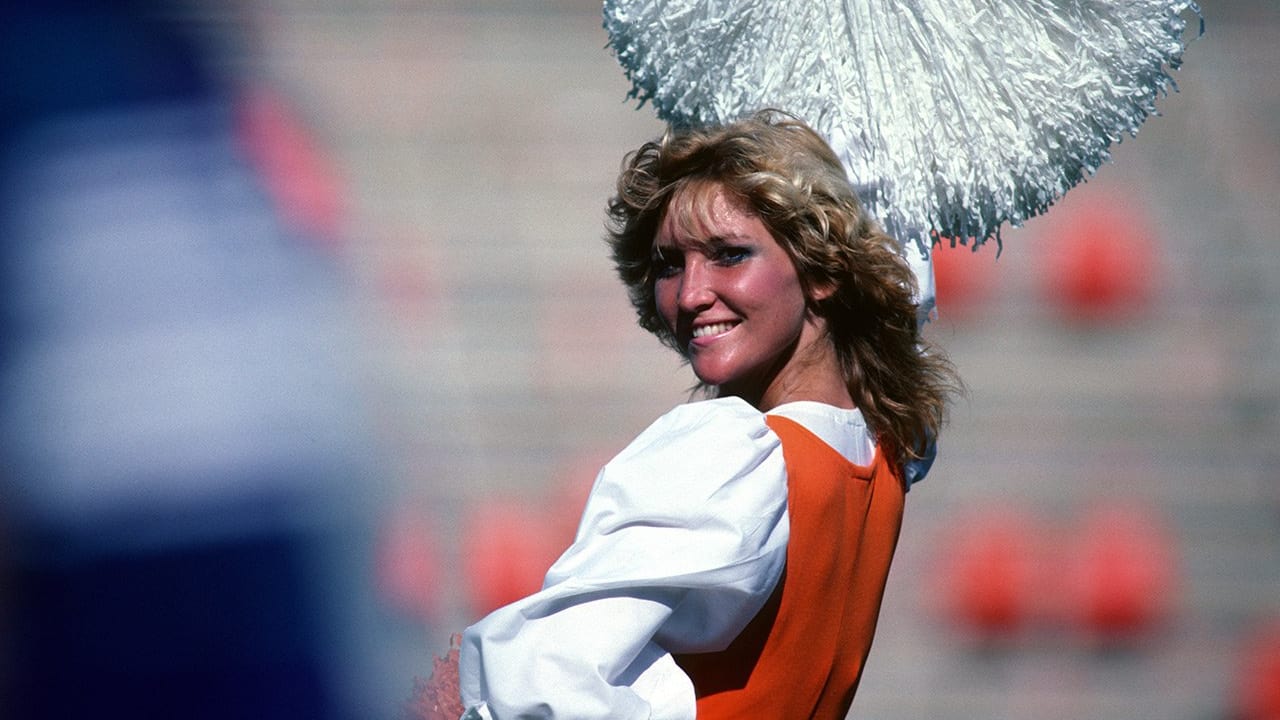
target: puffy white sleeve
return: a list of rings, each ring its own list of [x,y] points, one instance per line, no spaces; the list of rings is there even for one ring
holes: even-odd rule
[[[464,633],[459,677],[469,716],[485,718],[616,718],[693,719],[695,710],[694,688],[669,653],[723,650],[759,610],[776,585],[784,565],[789,526],[786,508],[786,475],[779,441],[758,411],[739,399],[728,398],[683,405],[659,419],[599,473],[574,543],[551,568],[540,592],[492,613]]]

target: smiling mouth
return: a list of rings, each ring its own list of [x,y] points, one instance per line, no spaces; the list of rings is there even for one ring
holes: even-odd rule
[[[737,323],[727,322],[721,322],[697,327],[692,330],[692,338],[696,339],[720,334],[728,331],[734,327]]]

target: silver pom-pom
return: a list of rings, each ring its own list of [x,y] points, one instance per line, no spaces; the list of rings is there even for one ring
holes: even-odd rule
[[[1201,12],[1191,0],[666,0],[604,0],[604,22],[614,52],[633,84],[633,96],[652,103],[662,119],[677,125],[721,124],[766,107],[782,109],[807,121],[831,141],[872,213],[905,245],[910,239],[926,257],[932,238],[979,244],[998,235],[1004,222],[1015,226],[1038,214],[1109,159],[1109,146],[1136,131],[1173,83],[1169,72],[1180,65],[1187,11]]]

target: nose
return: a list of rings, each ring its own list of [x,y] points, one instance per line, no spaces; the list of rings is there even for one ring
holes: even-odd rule
[[[690,313],[705,309],[714,303],[715,297],[710,269],[698,258],[690,258],[686,262],[678,291],[677,300],[680,311]]]

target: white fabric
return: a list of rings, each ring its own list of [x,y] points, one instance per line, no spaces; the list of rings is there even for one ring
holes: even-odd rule
[[[692,684],[669,653],[722,650],[758,611],[776,585],[784,565],[789,529],[786,501],[786,471],[778,437],[765,425],[765,415],[738,398],[726,398],[681,405],[655,422],[599,473],[574,544],[551,568],[541,591],[491,614],[465,632],[461,650],[460,681],[468,716],[498,720],[513,718],[651,718],[655,720],[692,720],[696,709]],[[774,410],[854,454],[850,459],[865,465],[875,448],[859,412],[812,403],[793,403]]]
[[[769,414],[782,416],[799,423],[854,464],[865,466],[870,465],[875,456],[875,441],[868,429],[860,411],[840,409],[823,403],[808,401],[796,401],[776,407]]]

